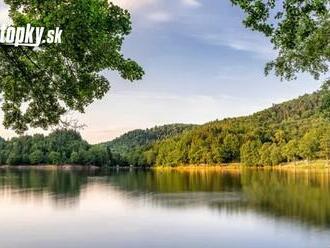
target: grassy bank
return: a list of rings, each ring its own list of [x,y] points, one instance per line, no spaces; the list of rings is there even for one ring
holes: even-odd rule
[[[311,162],[304,161],[300,161],[288,163],[283,164],[271,167],[264,167],[266,168],[282,170],[303,170],[301,171],[308,170],[330,170],[330,163],[329,163],[325,160],[317,160],[313,161],[309,161]]]
[[[234,163],[232,164],[226,164],[208,165],[181,165],[173,167],[171,166],[159,166],[151,167],[155,170],[160,170],[158,171],[167,170],[178,170],[182,171],[187,170],[238,170],[244,167],[244,165],[239,163]]]
[[[250,169],[262,169],[285,170],[301,170],[301,171],[314,169],[321,170],[330,170],[330,163],[324,160],[309,161],[311,162],[304,161],[300,161],[288,163],[284,163],[279,165],[273,166],[267,166],[249,167],[241,163],[222,164],[212,165],[180,165],[175,167],[167,166],[157,166],[153,168],[156,170],[162,171],[169,170],[185,171],[200,170],[237,170],[249,168]]]

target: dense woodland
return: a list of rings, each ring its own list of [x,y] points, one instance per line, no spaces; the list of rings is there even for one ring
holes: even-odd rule
[[[126,165],[144,166],[148,164],[145,155],[145,151],[151,149],[155,143],[168,138],[177,136],[187,130],[191,130],[195,125],[177,124],[170,125],[166,125],[152,128],[144,130],[136,130],[129,132],[114,140],[110,142],[103,144],[110,148],[113,153],[118,155],[120,161],[116,160],[122,165]]]
[[[128,140],[126,135],[108,144],[112,149],[116,149],[116,144],[139,144],[140,146],[134,146],[135,156],[128,161],[132,165],[163,165],[172,166],[192,164],[215,164],[241,162],[248,166],[267,165],[277,165],[284,162],[294,162],[300,160],[330,159],[330,123],[321,112],[323,94],[317,92],[280,104],[274,105],[270,108],[246,117],[232,118],[211,122],[204,125],[191,127],[171,137],[156,141],[151,146],[149,141],[145,143],[135,141],[144,138],[148,140],[147,132],[139,135],[132,135]],[[126,151],[116,151],[126,157]]]
[[[38,134],[33,136],[23,136],[6,141],[3,139],[0,140],[0,161],[1,165],[27,165],[48,164],[52,164],[56,165],[63,164],[92,165],[98,166],[111,165],[111,162],[115,161],[111,154],[110,150],[107,147],[99,145],[92,146],[82,139],[81,135],[77,132],[72,130],[57,130],[47,136]]]
[[[106,166],[127,166],[132,165],[145,166],[144,151],[151,148],[151,145],[157,141],[180,134],[185,130],[194,127],[191,125],[175,124],[143,130],[135,130],[124,135],[120,138],[108,143],[96,145],[90,145],[84,140],[78,132],[70,129],[57,130],[46,136],[39,134],[31,136],[22,136],[13,138],[7,141],[0,137],[0,165],[27,165],[50,164],[58,165],[63,164],[83,165]]]
[[[105,166],[159,166],[163,165],[174,166],[192,164],[196,165],[232,163],[242,163],[248,166],[278,165],[284,162],[294,162],[300,160],[310,161],[316,159],[330,159],[330,121],[321,111],[324,104],[322,90],[281,104],[274,105],[270,108],[246,117],[230,118],[219,121],[214,121],[201,126],[195,125],[175,124],[162,126],[144,130],[134,130],[112,141],[97,145],[91,145],[84,141],[78,132],[71,130],[57,130],[46,136],[38,134],[33,136],[22,136],[8,140],[0,139],[0,164],[5,165],[66,164]]]

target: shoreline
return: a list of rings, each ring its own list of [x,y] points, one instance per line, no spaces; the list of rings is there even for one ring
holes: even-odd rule
[[[274,166],[247,166],[241,163],[220,164],[206,165],[208,164],[192,165],[164,166],[142,167],[106,167],[106,169],[149,169],[159,171],[200,171],[204,170],[227,171],[238,171],[246,169],[263,170],[272,170],[295,171],[302,171],[319,170],[321,171],[326,170],[330,170],[330,161],[328,164],[326,160],[315,160],[308,163],[305,161],[301,161],[286,163]],[[1,165],[0,169],[43,169],[54,170],[58,169],[65,170],[99,170],[103,168],[95,166],[77,165],[65,164],[59,165],[42,164],[38,165]]]
[[[324,160],[315,160],[308,163],[305,161],[301,161],[286,163],[278,165],[272,166],[247,166],[241,163],[224,164],[206,165],[205,164],[201,165],[182,165],[174,167],[170,166],[157,166],[151,168],[159,171],[173,170],[174,171],[189,171],[200,170],[198,171],[206,170],[229,171],[237,171],[246,169],[263,170],[272,170],[295,171],[303,171],[318,170],[322,171],[326,170],[330,170],[330,162],[328,163]]]
[[[42,164],[40,165],[4,165],[0,166],[0,169],[41,169],[54,170],[58,169],[65,170],[72,170],[77,169],[81,170],[85,169],[92,170],[97,170],[102,168],[95,166],[73,165],[67,164],[60,165],[56,165]]]

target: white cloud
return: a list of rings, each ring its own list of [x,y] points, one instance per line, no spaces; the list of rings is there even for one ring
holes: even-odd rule
[[[224,31],[222,34],[208,34],[200,35],[199,38],[211,45],[220,46],[226,46],[232,49],[240,51],[250,52],[254,53],[263,58],[269,58],[275,57],[276,53],[272,48],[271,44],[263,37],[253,34],[248,35],[240,32],[235,33],[233,32]]]
[[[168,13],[163,11],[157,11],[159,12],[155,12],[148,15],[148,19],[154,22],[165,23],[163,22],[168,22],[172,20],[172,18],[171,14]]]
[[[159,0],[110,0],[110,2],[112,2],[123,8],[128,9],[132,11],[132,10],[136,10],[143,7],[154,4],[154,3],[158,1]]]
[[[187,6],[194,7],[200,7],[201,5],[201,3],[197,0],[182,0],[182,3]]]

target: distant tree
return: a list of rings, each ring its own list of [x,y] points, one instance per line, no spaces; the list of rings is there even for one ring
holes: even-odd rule
[[[30,154],[29,159],[30,159],[30,163],[33,165],[37,164],[41,164],[42,163],[44,159],[44,155],[42,151],[38,150],[34,151]]]
[[[321,102],[321,107],[320,105],[321,112],[326,119],[330,120],[330,79],[329,79],[322,85],[321,92],[321,97],[322,95]]]
[[[239,160],[240,152],[240,144],[239,140],[236,135],[230,134],[225,136],[222,146],[220,148],[220,156],[222,161],[220,162],[227,162],[225,163],[232,162],[235,160],[237,161]]]
[[[82,149],[86,150],[90,147],[89,146],[87,142],[83,140],[81,136],[77,131],[68,129],[64,129],[60,130],[56,130],[50,134],[47,138],[48,148],[49,151],[55,151],[59,153],[60,153],[62,162],[70,162],[70,158],[72,151]]]
[[[260,141],[259,140],[255,141],[249,141],[244,144],[243,145],[241,148],[241,162],[248,166],[256,166],[260,164],[260,157],[259,150],[261,147],[262,146]]]
[[[191,144],[188,155],[189,161],[192,164],[202,164],[206,163],[206,160],[208,160],[208,149],[207,149],[210,144],[207,144],[207,143],[203,138],[199,137],[194,137],[191,143]],[[174,146],[175,148],[175,143],[169,139],[168,144],[170,144],[165,150],[166,152],[166,149],[169,149]],[[165,154],[165,159],[169,162],[170,162],[170,158],[167,157],[167,154]],[[172,163],[173,165],[176,163]]]
[[[70,160],[70,162],[73,164],[79,164],[80,162],[80,160],[79,153],[74,151],[71,153]]]
[[[274,137],[274,142],[278,144],[282,144],[286,142],[285,137],[286,139],[286,135],[284,131],[282,130],[276,130]]]
[[[301,139],[299,147],[300,151],[302,157],[308,161],[309,161],[317,157],[320,147],[320,143],[319,138],[316,133],[315,130],[312,130],[305,134],[303,138]]]
[[[9,165],[19,165],[21,162],[21,158],[20,154],[16,151],[11,151],[8,156],[6,163]]]
[[[271,143],[264,143],[260,149],[259,151],[260,159],[260,164],[264,165],[265,166],[271,166],[272,164],[272,160],[270,155],[271,151]]]
[[[271,162],[271,165],[278,165],[283,161],[283,157],[281,149],[281,147],[276,144],[272,144],[270,148],[270,154],[269,154]]]
[[[296,139],[292,139],[294,140],[290,140],[284,147],[283,150],[283,154],[289,163],[290,162],[296,162],[296,161],[299,157],[299,143]]]
[[[4,139],[0,137],[0,165],[5,165],[7,161],[7,154],[6,147],[6,143],[5,139]]]
[[[87,154],[88,158],[88,164],[98,166],[107,166],[109,161],[109,155],[107,150],[106,147],[99,145],[97,145],[90,148]]]
[[[156,152],[153,150],[149,150],[145,152],[144,151],[144,156],[146,160],[146,165],[150,166],[155,164],[155,163],[157,156]]]
[[[87,150],[83,149],[80,149],[78,152],[79,160],[79,164],[83,165],[87,165],[91,159],[89,158],[89,154]]]
[[[48,156],[48,163],[52,164],[57,165],[61,164],[61,154],[59,152],[51,151]]]
[[[321,154],[327,161],[327,163],[329,163],[330,155],[330,129],[327,129],[323,134],[320,141],[320,146]]]
[[[20,139],[18,138],[13,138],[10,143],[10,144],[6,146],[8,156],[7,157],[7,164],[11,165],[15,165],[22,164],[22,143]]]
[[[8,160],[6,159],[8,159],[8,155],[6,151],[7,150],[1,150],[0,153],[0,165],[6,165]]]
[[[283,161],[283,157],[281,147],[275,143],[264,143],[261,147],[259,151],[260,158],[260,162],[258,162],[262,165],[267,165],[269,166],[274,165],[278,165]]]

